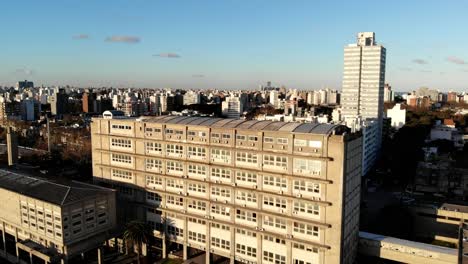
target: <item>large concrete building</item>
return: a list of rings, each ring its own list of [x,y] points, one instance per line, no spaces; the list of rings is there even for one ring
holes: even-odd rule
[[[114,187],[122,192],[133,205],[127,213],[133,213],[153,226],[155,236],[161,239],[164,257],[168,239],[183,246],[183,257],[188,260],[194,249],[205,251],[206,263],[211,263],[212,256],[228,258],[232,264],[236,261],[244,263],[318,264],[353,263],[357,252],[360,203],[361,159],[361,135],[349,133],[349,129],[342,125],[292,123],[216,118],[167,116],[133,119],[104,115],[106,118],[94,118],[92,124],[93,174],[96,182]]]
[[[81,258],[82,253],[99,247],[108,239],[112,237],[112,233],[116,227],[115,200],[115,192],[109,189],[87,184],[75,182],[65,185],[6,171],[0,169],[0,196],[3,200],[0,204],[0,226],[2,237],[0,255],[16,264],[20,259],[23,263],[65,263],[71,258],[77,257]]]

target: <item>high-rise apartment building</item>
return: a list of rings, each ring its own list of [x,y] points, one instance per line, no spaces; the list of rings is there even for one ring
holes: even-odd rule
[[[213,256],[219,256],[244,263],[319,264],[353,263],[356,254],[358,239],[361,169],[361,134],[349,133],[349,129],[341,125],[295,123],[198,117],[181,117],[171,116],[131,118],[119,118],[105,113],[105,118],[94,118],[91,125],[94,181],[122,190],[122,196],[133,203],[134,217],[141,219],[153,226],[155,237],[160,238],[164,253],[167,239],[183,246],[183,257],[188,259],[192,248],[205,251],[208,264]]]
[[[349,117],[354,118],[360,115],[363,119],[372,118],[377,118],[380,124],[383,117],[384,90],[385,76],[385,71],[386,49],[382,46],[376,44],[374,32],[363,32],[358,34],[357,43],[351,44],[344,48],[344,69],[342,97],[342,105],[344,118]]]
[[[394,91],[392,90],[390,85],[389,84],[385,84],[384,89],[384,102],[393,102],[394,100]]]

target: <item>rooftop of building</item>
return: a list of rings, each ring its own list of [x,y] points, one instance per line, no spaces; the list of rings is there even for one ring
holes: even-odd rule
[[[72,181],[66,184],[61,184],[51,181],[26,175],[27,174],[18,173],[0,169],[0,188],[53,204],[61,206],[91,198],[101,194],[107,194],[114,191],[113,190],[89,184]]]
[[[245,120],[241,119],[212,118],[208,117],[172,116],[160,116],[156,117],[141,117],[139,120],[150,123],[171,124],[176,124],[196,126],[216,128],[226,128],[239,129],[264,131],[283,132],[308,133],[315,134],[328,135],[332,134],[341,135],[345,133],[349,133],[349,128],[343,125],[335,124],[311,123],[286,122],[274,121]]]
[[[430,252],[436,252],[436,253],[452,255],[456,253],[456,249],[449,248],[435,245],[422,243],[418,242],[391,237],[386,236],[378,234],[371,233],[360,231],[359,234],[360,239],[365,239],[375,241],[382,243],[389,243],[398,246],[413,248]]]

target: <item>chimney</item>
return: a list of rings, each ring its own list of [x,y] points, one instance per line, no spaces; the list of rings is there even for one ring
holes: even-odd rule
[[[7,129],[7,148],[8,160],[8,164],[9,166],[13,166],[17,163],[18,159],[18,140],[16,132],[13,131],[12,127],[8,126]]]

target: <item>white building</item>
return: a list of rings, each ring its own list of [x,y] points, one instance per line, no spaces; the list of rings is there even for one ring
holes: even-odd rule
[[[225,101],[222,102],[222,111],[223,115],[228,117],[229,118],[238,118],[242,115],[243,106],[242,102],[239,97],[231,96],[225,98]]]
[[[191,91],[186,92],[183,96],[183,104],[185,105],[200,104],[200,94],[196,92],[189,90]]]
[[[360,115],[363,119],[374,118],[378,120],[380,127],[383,116],[383,108],[385,73],[385,69],[386,49],[382,46],[376,44],[374,32],[365,32],[358,34],[357,44],[351,44],[344,48],[344,74],[343,81],[342,102],[343,114],[345,118],[349,117],[353,118]]]
[[[374,32],[360,32],[358,36],[356,44],[351,44],[344,48],[344,67],[343,86],[341,103],[342,109],[342,116],[347,124],[352,124],[356,128],[362,129],[363,137],[363,177],[374,164],[380,150],[382,138],[382,123],[384,112],[384,93],[386,54],[386,49],[381,45],[377,45]]]
[[[399,129],[405,125],[406,121],[406,109],[402,108],[402,105],[398,103],[391,109],[388,109],[386,115],[388,116],[387,117],[391,118],[391,126],[394,128]]]
[[[393,102],[394,100],[394,92],[392,90],[390,85],[389,84],[385,84],[384,89],[384,102]]]

